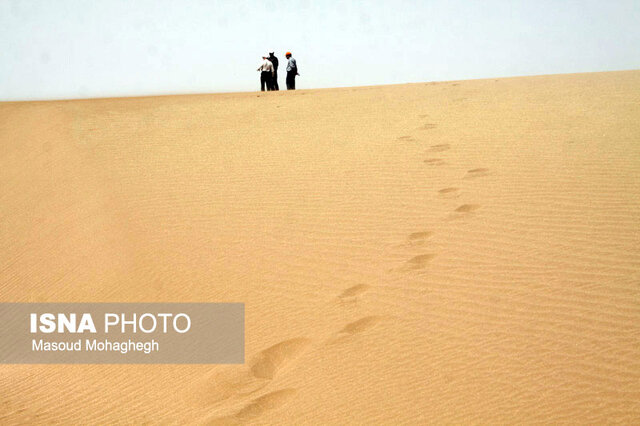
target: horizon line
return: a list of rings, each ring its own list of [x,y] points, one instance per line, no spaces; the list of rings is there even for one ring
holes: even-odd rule
[[[531,77],[562,76],[585,74],[590,74],[611,73],[640,71],[640,68],[629,69],[596,71],[587,71],[558,73],[538,74],[529,74],[502,76],[493,76],[473,78],[446,80],[441,80],[419,81],[399,83],[378,84],[357,86],[341,86],[325,87],[305,88],[293,90],[292,92],[305,91],[316,91],[357,88],[385,87],[418,84],[426,84],[483,80],[502,79],[509,79]],[[161,97],[200,96],[222,95],[266,93],[271,91],[263,92],[259,90],[245,91],[196,92],[154,93],[126,96],[106,96],[79,98],[45,98],[6,100],[0,99],[0,104],[18,103],[59,102],[102,100],[129,99],[137,99]],[[279,90],[278,92],[289,92],[289,90]]]

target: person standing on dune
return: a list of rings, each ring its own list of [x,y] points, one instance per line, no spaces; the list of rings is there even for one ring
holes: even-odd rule
[[[297,62],[292,56],[291,52],[286,52],[285,56],[288,60],[287,69],[286,67],[287,73],[286,80],[287,90],[295,90],[295,79],[297,75],[299,75],[298,71]]]
[[[270,52],[270,55],[268,59],[272,64],[274,69],[272,81],[272,90],[279,91],[279,87],[277,79],[278,77],[278,72],[277,74],[278,69],[279,61],[277,57],[275,57],[274,52]]]
[[[261,71],[261,78],[260,76],[261,86],[261,91],[265,91],[265,86],[267,91],[272,91],[272,81],[274,69],[272,63],[268,60],[268,56],[263,56],[263,61],[256,71]]]

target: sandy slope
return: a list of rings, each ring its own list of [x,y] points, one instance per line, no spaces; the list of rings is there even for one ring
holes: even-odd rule
[[[640,422],[640,71],[303,91],[0,104],[0,301],[237,301],[246,302],[246,366],[0,366],[0,422],[228,422],[336,424],[571,422]]]

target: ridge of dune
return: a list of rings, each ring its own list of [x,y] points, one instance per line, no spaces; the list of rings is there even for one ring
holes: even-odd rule
[[[629,71],[298,91],[39,102],[0,103],[0,300],[4,302],[245,302],[246,364],[236,365],[0,365],[0,422],[5,423],[188,423],[243,424],[590,423],[640,422],[640,71]]]

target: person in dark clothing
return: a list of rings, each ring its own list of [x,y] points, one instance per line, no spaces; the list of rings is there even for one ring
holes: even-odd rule
[[[274,52],[270,52],[269,60],[272,64],[274,69],[272,79],[272,90],[278,91],[279,89],[278,80],[277,82],[278,74],[278,69],[279,61],[277,57],[275,57]]]
[[[295,90],[295,79],[298,74],[299,76],[296,60],[292,57],[291,52],[286,52],[285,56],[288,60],[287,69],[286,67],[287,73],[286,80],[287,90]]]
[[[270,91],[272,90],[271,81],[271,73],[266,71],[262,71],[261,74],[260,78],[261,86],[261,91]]]

